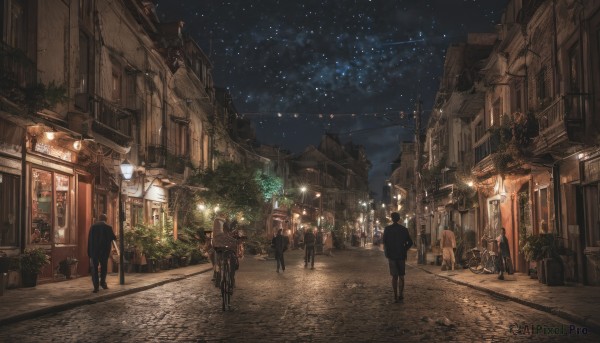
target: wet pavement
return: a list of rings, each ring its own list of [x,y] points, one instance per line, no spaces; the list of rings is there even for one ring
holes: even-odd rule
[[[119,285],[116,273],[108,277],[109,289],[93,294],[90,279],[84,278],[6,291],[0,299],[0,341],[36,342],[41,341],[79,342],[122,341],[126,342],[283,341],[458,341],[536,341],[553,342],[576,341],[598,341],[598,288],[581,286],[546,286],[524,275],[514,274],[502,282],[493,275],[475,275],[468,270],[441,271],[439,266],[419,266],[411,259],[407,268],[405,302],[394,305],[385,258],[379,249],[367,247],[335,251],[333,257],[317,255],[315,270],[303,268],[302,251],[296,250],[286,253],[287,267],[285,272],[276,274],[274,260],[248,256],[242,262],[236,278],[237,286],[233,298],[234,311],[221,312],[220,295],[210,282],[210,265],[197,265],[154,273],[126,274],[126,285]]]

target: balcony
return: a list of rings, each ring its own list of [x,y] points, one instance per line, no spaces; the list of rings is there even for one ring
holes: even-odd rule
[[[489,131],[475,144],[474,153],[474,163],[477,164],[492,154],[498,151],[500,144],[500,139],[498,135],[492,135]]]
[[[134,112],[126,110],[100,97],[94,97],[92,110],[93,116],[92,130],[97,133],[111,140],[121,146],[128,146],[132,140],[132,117],[134,117]]]
[[[6,98],[0,104],[0,108],[12,113],[20,113],[27,105],[29,92],[25,91],[32,88],[37,85],[37,71],[35,63],[28,59],[23,51],[11,47],[0,41],[0,97]]]
[[[541,154],[553,149],[563,147],[571,142],[581,142],[584,135],[584,127],[586,112],[586,107],[589,98],[589,94],[568,94],[560,97],[555,100],[543,110],[535,115],[539,123],[539,135],[534,141],[534,147],[533,152],[536,154]]]
[[[159,168],[164,168],[166,163],[167,150],[165,146],[156,144],[154,145],[148,145],[147,150],[146,159],[146,163],[148,167]]]
[[[0,74],[2,93],[4,93],[6,87],[11,87],[25,88],[33,86],[37,83],[37,71],[35,63],[26,57],[25,52],[11,47],[0,41]]]

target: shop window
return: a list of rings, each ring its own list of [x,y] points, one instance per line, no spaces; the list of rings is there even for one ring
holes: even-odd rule
[[[20,194],[19,189],[20,181],[20,177],[13,175],[0,172],[0,246],[18,246],[18,223],[20,203]]]
[[[69,204],[68,200],[69,182],[69,177],[65,175],[55,174],[55,204],[54,208],[55,228],[55,243],[67,243],[68,228]]]
[[[130,222],[132,227],[134,227],[138,225],[144,225],[143,203],[141,199],[130,198]]]
[[[30,237],[30,243],[36,243],[41,244],[52,243],[63,244],[70,243],[74,236],[72,232],[73,228],[69,225],[71,200],[70,202],[70,193],[71,185],[69,176],[38,169],[32,169],[32,221]]]

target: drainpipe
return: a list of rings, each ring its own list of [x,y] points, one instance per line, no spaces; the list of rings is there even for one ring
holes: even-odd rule
[[[21,165],[21,197],[20,222],[21,229],[20,236],[20,252],[23,253],[25,249],[26,244],[27,230],[26,220],[27,190],[26,186],[27,184],[26,160],[27,152],[27,127],[24,127],[24,130],[22,138]]]
[[[552,178],[554,191],[553,194],[555,218],[555,224],[554,222],[556,232],[562,236],[563,232],[562,228],[560,227],[562,215],[561,213],[560,180],[560,168],[557,162],[552,165]]]

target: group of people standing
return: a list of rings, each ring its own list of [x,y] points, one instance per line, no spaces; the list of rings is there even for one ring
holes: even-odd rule
[[[454,252],[456,248],[456,238],[454,232],[446,226],[440,238],[440,246],[442,250],[442,270],[446,270],[448,269],[455,270],[456,260]],[[498,245],[498,267],[499,275],[497,279],[504,280],[504,273],[511,271],[510,250],[505,228],[501,228],[500,235],[496,238],[496,242]]]
[[[307,268],[309,264],[310,264],[312,270],[314,267],[317,244],[323,246],[323,250],[328,256],[332,256],[333,242],[333,238],[332,233],[329,232],[324,235],[322,231],[318,231],[315,229],[306,229],[303,236],[304,252],[304,267]],[[277,274],[280,270],[285,271],[284,252],[288,249],[289,243],[289,238],[283,235],[283,229],[280,228],[272,239],[271,244],[271,248],[273,249],[277,263]]]

